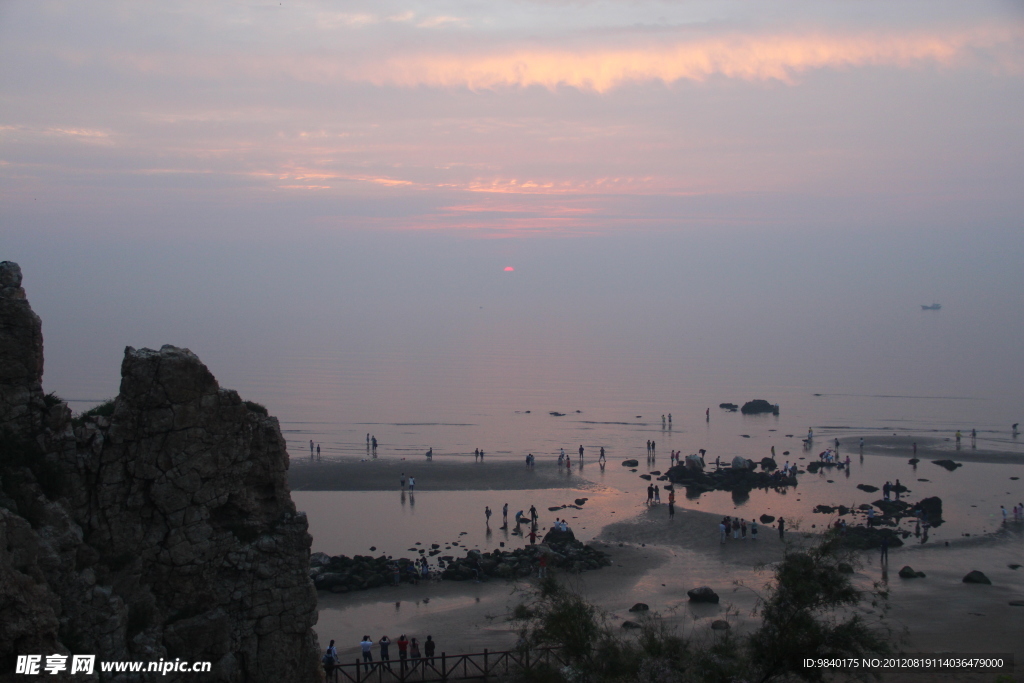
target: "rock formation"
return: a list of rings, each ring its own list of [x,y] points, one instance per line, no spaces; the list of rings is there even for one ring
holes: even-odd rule
[[[311,626],[316,622],[316,591],[309,577],[310,538],[304,513],[296,513],[286,481],[288,456],[278,422],[258,405],[244,403],[236,392],[220,388],[211,373],[190,350],[171,347],[125,351],[120,392],[108,410],[74,419],[65,403],[42,392],[43,353],[40,321],[27,304],[17,264],[0,262],[0,681],[9,680],[18,654],[97,654],[97,660],[157,661],[161,659],[213,662],[205,681],[314,681],[320,676],[319,647]],[[194,673],[169,674],[152,680],[197,680]]]

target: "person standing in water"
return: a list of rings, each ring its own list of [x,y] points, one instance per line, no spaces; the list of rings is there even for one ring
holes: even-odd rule
[[[671,429],[672,423],[672,415],[670,412],[668,415],[668,424],[670,429]]]
[[[309,443],[310,449],[311,459],[313,458],[314,454],[314,441],[311,439]]]
[[[780,540],[784,540],[784,536],[785,522],[784,518],[780,517],[778,525],[779,536]]]
[[[959,449],[961,442],[961,435],[962,437],[960,430],[956,430],[955,437],[956,447]]]
[[[580,462],[582,465],[584,454],[584,446],[581,444],[578,449]]]
[[[606,460],[604,447],[602,446],[600,450],[599,462],[605,462]]]
[[[486,506],[485,509],[486,524],[489,528],[489,522],[492,512],[489,506]]]
[[[976,448],[976,429],[972,428],[971,435],[971,442],[972,448]]]
[[[508,503],[506,502],[503,506],[503,528],[507,528],[508,524],[507,521],[508,507]]]
[[[320,461],[320,455],[321,451],[320,446],[318,443],[316,446],[316,459]]]
[[[710,410],[709,406],[706,410],[706,422],[709,422],[710,420]]]

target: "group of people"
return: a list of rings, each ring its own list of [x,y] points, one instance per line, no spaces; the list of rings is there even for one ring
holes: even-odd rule
[[[900,494],[907,490],[900,482],[897,478],[895,484],[886,481],[882,488],[884,500],[889,501],[891,496],[894,495],[896,501],[900,500]]]
[[[660,488],[652,483],[647,488],[647,506],[661,505]],[[674,518],[675,510],[675,492],[673,487],[666,485],[665,489],[668,495],[667,501],[668,505],[668,513],[670,519]]]
[[[484,457],[484,453],[485,452],[478,448],[474,452],[474,461],[483,462]]]
[[[651,460],[655,458],[656,450],[656,446],[655,441],[651,440],[647,440],[647,458]]]
[[[408,489],[411,495],[415,490],[415,478],[411,476],[408,479]],[[406,476],[404,472],[402,472],[400,478],[400,486],[403,491],[406,489],[407,481]]]
[[[377,665],[391,669],[391,647],[392,643],[397,647],[399,664],[402,669],[412,671],[419,665],[433,666],[435,662],[436,644],[431,635],[427,635],[421,653],[420,644],[415,637],[409,638],[403,633],[394,642],[385,634],[376,643],[366,634],[360,642],[361,662],[367,674]],[[336,667],[341,663],[336,648],[335,641],[332,639],[321,660],[328,678],[334,677]],[[380,664],[374,664],[373,651],[375,644],[378,648]]]
[[[851,460],[848,454],[844,461],[840,456],[837,448],[835,449],[827,449],[819,454],[819,462],[826,464],[833,464],[838,465],[839,469],[850,466]]]
[[[1013,521],[1016,522],[1020,522],[1024,521],[1024,503],[1019,503],[1018,505],[1014,505],[1012,509]],[[1004,524],[1009,521],[1009,514],[1004,505],[1000,505],[1000,507]]]
[[[411,563],[407,565],[405,578],[409,583],[418,584],[419,580],[428,580],[430,577],[430,571],[429,564],[426,557],[418,557]],[[403,579],[401,567],[398,562],[393,562],[388,565],[392,573],[393,584],[397,587]]]
[[[756,541],[758,537],[759,526],[756,519],[752,519],[749,528],[745,519],[725,516],[719,524],[720,540],[720,544],[725,544],[730,536],[730,532],[734,540],[746,540],[748,537],[748,528],[751,541]],[[785,521],[780,516],[779,521],[779,531],[780,539],[784,538]]]
[[[371,451],[375,454],[377,450],[378,446],[378,442],[375,436],[371,436],[371,434],[367,433],[366,438],[367,451]]]

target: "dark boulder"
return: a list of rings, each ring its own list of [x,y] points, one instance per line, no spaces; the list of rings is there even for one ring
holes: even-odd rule
[[[777,469],[777,464],[775,460],[769,457],[764,457],[760,462],[761,468],[766,471],[769,471]]]
[[[932,496],[921,500],[916,506],[933,526],[942,521],[942,502],[940,497]]]
[[[722,619],[713,621],[711,625],[711,629],[716,630],[729,630],[730,626],[728,622]]]
[[[737,411],[740,407],[736,404],[732,403],[720,403],[719,408],[727,410],[733,412]]]
[[[574,502],[577,506],[581,506],[585,504],[588,500],[588,498],[578,498],[574,500]]]
[[[646,480],[649,481],[651,480],[651,475],[649,474],[641,474],[640,477],[641,478]]]
[[[570,530],[562,531],[556,528],[551,528],[544,537],[542,541],[543,544],[548,545],[555,543],[568,543],[575,542],[576,539],[571,529]]]
[[[622,465],[628,467],[637,467],[639,463],[637,459],[627,459],[622,462]]]
[[[647,604],[638,602],[632,606],[629,610],[629,612],[642,612],[649,611],[650,608]]]
[[[761,523],[765,524],[769,524],[775,521],[776,518],[772,515],[762,514],[759,519],[760,519]]]
[[[974,570],[965,575],[961,582],[965,583],[991,585],[990,579],[983,573],[977,570]]]
[[[912,567],[908,566],[904,566],[899,570],[898,574],[900,578],[908,579],[921,578],[925,578],[925,573],[923,572],[915,571]]]
[[[745,403],[741,409],[742,414],[762,414],[769,413],[778,415],[779,411],[777,406],[762,399],[757,399]]]
[[[872,485],[863,484],[859,484],[855,487],[858,489],[869,493],[873,493],[878,491],[880,488]]]
[[[687,592],[690,602],[701,603],[719,603],[720,597],[709,586],[702,586],[697,588],[692,589]]]
[[[953,471],[962,465],[961,463],[957,463],[951,460],[945,459],[947,460],[933,460],[932,462],[937,465],[941,466],[949,471]]]
[[[627,620],[622,623],[621,628],[626,629],[638,629],[642,627],[635,622]]]

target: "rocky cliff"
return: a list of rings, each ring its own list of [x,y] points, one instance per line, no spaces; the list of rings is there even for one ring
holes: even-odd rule
[[[65,403],[42,391],[43,359],[41,325],[25,297],[17,264],[0,264],[0,680],[27,680],[14,673],[17,654],[97,654],[97,660],[157,661],[161,660],[212,661],[211,674],[99,674],[91,680],[313,681],[319,679],[318,644],[311,628],[316,621],[316,593],[309,576],[310,539],[304,514],[296,512],[286,481],[288,456],[278,422],[260,406],[242,401],[236,392],[220,388],[210,371],[187,348],[125,349],[120,394],[105,409],[74,419]],[[46,679],[90,680],[67,672]]]

